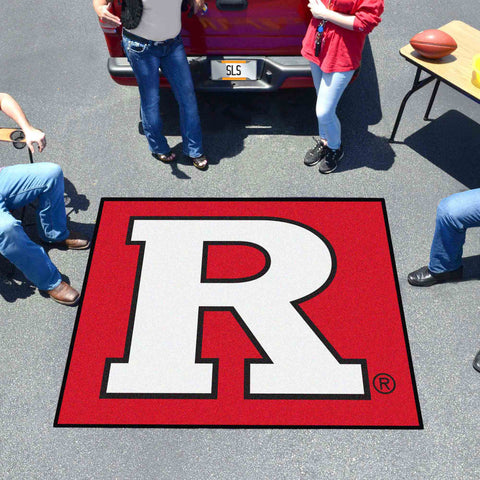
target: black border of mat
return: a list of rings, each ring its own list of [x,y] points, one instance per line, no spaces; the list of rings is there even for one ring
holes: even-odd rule
[[[171,202],[175,201],[182,202],[264,202],[380,202],[382,207],[396,289],[406,348],[419,426],[383,426],[367,425],[363,426],[353,425],[192,425],[148,424],[59,424],[58,421],[75,341],[83,303],[82,295],[78,308],[66,365],[53,426],[57,428],[149,428],[200,429],[204,428],[215,429],[334,429],[417,430],[423,430],[424,428],[410,348],[403,306],[401,298],[396,265],[386,207],[385,198],[338,198],[306,197],[256,198],[248,197],[222,198],[206,197],[194,198],[168,197],[164,198],[132,197],[105,197],[101,199],[99,208],[84,280],[82,288],[83,293],[87,284],[101,216],[103,211],[103,207],[106,202],[145,202],[166,201]]]

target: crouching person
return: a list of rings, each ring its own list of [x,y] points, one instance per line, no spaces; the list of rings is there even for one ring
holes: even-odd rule
[[[78,234],[72,233],[67,229],[64,196],[64,185],[63,172],[58,165],[51,163],[37,163],[8,166],[0,169],[0,253],[11,262],[38,288],[45,291],[57,302],[67,305],[75,305],[79,299],[79,292],[63,281],[59,272],[42,247],[31,240],[25,232],[20,221],[13,217],[10,211],[21,208],[38,199],[38,206],[36,210],[36,219],[39,236],[46,243],[69,249],[85,249],[89,247],[89,240]],[[13,98],[6,94],[0,94],[0,109],[15,121],[24,130],[27,146],[33,151],[35,143],[40,153],[45,147],[45,133],[31,126],[20,107]]]

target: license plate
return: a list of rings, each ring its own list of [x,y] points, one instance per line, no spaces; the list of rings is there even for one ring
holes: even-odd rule
[[[256,60],[211,60],[211,76],[212,80],[257,80],[257,64]]]

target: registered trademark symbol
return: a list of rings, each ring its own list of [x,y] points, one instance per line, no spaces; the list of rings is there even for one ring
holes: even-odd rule
[[[394,379],[390,374],[380,373],[374,377],[373,381],[373,385],[376,391],[382,394],[389,394],[394,391],[396,387],[396,383]]]

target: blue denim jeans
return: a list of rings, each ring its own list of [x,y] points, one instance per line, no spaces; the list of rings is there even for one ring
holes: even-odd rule
[[[326,140],[329,147],[334,150],[339,148],[341,144],[341,127],[340,122],[336,114],[336,109],[339,101],[345,89],[349,83],[355,71],[337,72],[327,73],[323,72],[317,64],[310,62],[313,80],[317,94],[316,111],[316,115],[318,120],[319,134],[320,138]]]
[[[152,153],[167,154],[170,150],[168,143],[162,132],[162,121],[160,115],[160,91],[159,84],[160,78],[159,67],[169,82],[179,106],[181,131],[183,142],[183,153],[194,158],[203,155],[202,135],[195,93],[189,65],[186,56],[180,35],[174,39],[163,42],[146,42],[134,41],[124,36],[122,42],[124,50],[135,75],[139,87],[143,128]]]
[[[462,263],[462,252],[466,234],[466,230],[471,227],[480,226],[480,188],[455,194],[443,199],[439,204],[437,211],[435,232],[432,244],[430,255],[429,270],[434,273],[441,273],[447,271],[452,271],[458,269]]]
[[[20,208],[38,199],[38,206],[36,213],[38,232],[43,241],[50,242],[58,242],[65,239],[70,235],[67,229],[64,196],[64,182],[62,170],[58,165],[51,163],[36,163],[10,166],[0,170],[0,253],[10,261],[34,284],[41,290],[51,290],[60,284],[61,280],[60,274],[42,247],[30,240],[19,221],[12,216],[10,211]]]

